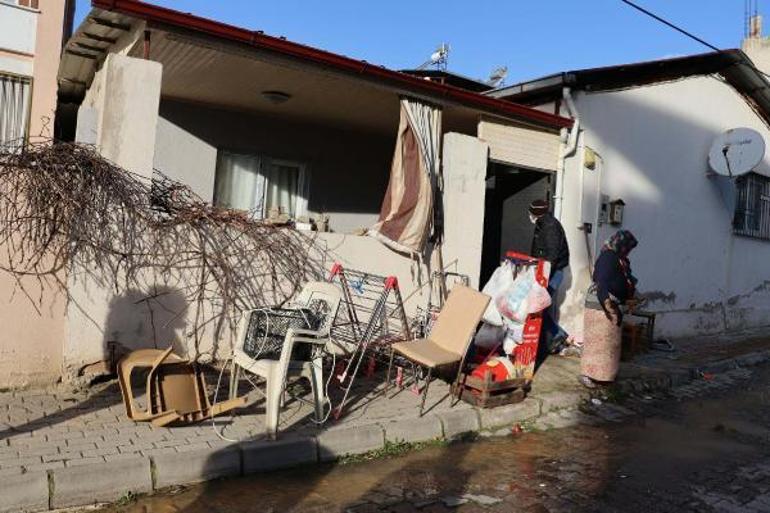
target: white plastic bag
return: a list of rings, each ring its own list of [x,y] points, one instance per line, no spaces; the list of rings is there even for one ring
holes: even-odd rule
[[[543,311],[551,305],[552,300],[547,288],[534,281],[528,294],[527,301],[527,312],[530,314]]]
[[[519,323],[524,323],[529,312],[528,300],[530,291],[535,281],[534,267],[528,267],[524,272],[520,272],[513,282],[512,286],[496,298],[496,303],[497,309],[505,321],[513,321]]]
[[[486,310],[482,318],[484,322],[494,326],[503,326],[503,320],[497,308],[496,303],[497,297],[505,293],[513,284],[512,264],[508,261],[504,261],[495,271],[483,288],[482,292],[491,298]]]
[[[523,334],[524,324],[522,323],[509,322],[508,325],[503,343],[503,350],[508,356],[512,355],[517,345],[521,344],[523,340]]]

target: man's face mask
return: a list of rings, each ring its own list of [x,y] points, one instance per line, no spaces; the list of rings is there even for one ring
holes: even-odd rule
[[[535,224],[537,220],[537,217],[530,213],[529,216],[529,218],[532,224]]]

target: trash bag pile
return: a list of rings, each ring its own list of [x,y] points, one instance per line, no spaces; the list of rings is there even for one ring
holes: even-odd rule
[[[515,265],[509,261],[504,261],[495,271],[481,291],[492,298],[483,317],[483,323],[474,340],[476,346],[488,349],[496,348],[501,344],[506,355],[512,355],[516,346],[522,342],[524,325],[529,315],[543,311],[551,305],[551,299],[547,289],[537,282],[535,274],[536,270],[535,266],[527,266],[514,278]],[[546,267],[545,274],[550,271]]]

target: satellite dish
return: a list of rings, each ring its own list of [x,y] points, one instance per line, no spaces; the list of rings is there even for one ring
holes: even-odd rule
[[[438,70],[446,70],[449,53],[451,49],[448,43],[442,43],[431,55],[429,60],[428,60],[416,68],[418,70],[426,69],[431,66],[435,66]]]
[[[490,86],[497,88],[503,85],[507,76],[508,70],[507,66],[503,66],[497,68],[493,70],[487,82]]]
[[[765,154],[765,143],[761,135],[753,129],[747,128],[736,128],[728,130],[716,138],[710,150],[708,158],[709,165],[715,174],[730,177],[736,177],[752,171],[762,160]]]

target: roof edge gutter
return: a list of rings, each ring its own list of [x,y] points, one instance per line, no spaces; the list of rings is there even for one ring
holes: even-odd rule
[[[384,82],[420,94],[425,94],[437,99],[451,101],[496,115],[515,118],[522,121],[554,129],[569,128],[574,122],[570,119],[529,108],[515,103],[478,94],[455,87],[424,80],[369,63],[285,40],[231,25],[170,9],[134,0],[92,0],[92,6],[157,23],[175,26],[307,61],[343,72]]]

